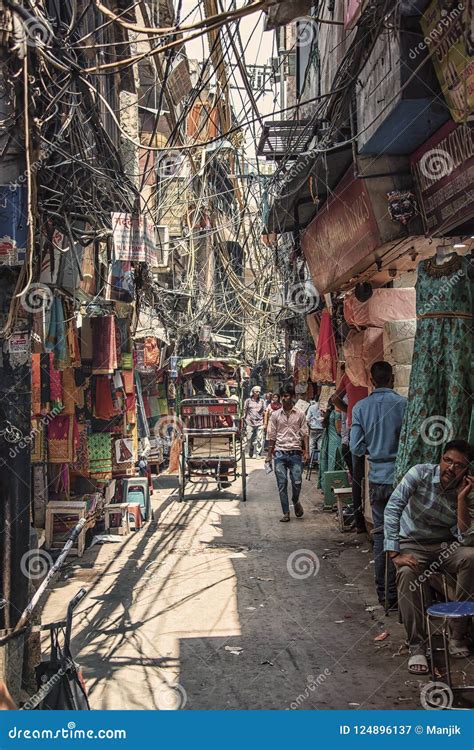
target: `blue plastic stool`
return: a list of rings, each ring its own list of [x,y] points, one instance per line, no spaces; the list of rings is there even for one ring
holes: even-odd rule
[[[474,601],[462,601],[460,602],[453,602],[439,603],[431,606],[426,610],[428,642],[429,646],[432,678],[437,679],[434,670],[434,654],[432,642],[431,622],[431,618],[439,618],[443,619],[442,626],[443,649],[446,668],[446,678],[448,686],[452,692],[461,692],[474,691],[474,686],[465,686],[453,688],[451,679],[449,647],[448,642],[448,621],[464,617],[474,617]]]

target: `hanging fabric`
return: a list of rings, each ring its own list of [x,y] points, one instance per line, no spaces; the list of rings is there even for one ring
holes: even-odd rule
[[[337,361],[337,352],[334,335],[331,315],[326,308],[322,313],[315,361],[311,378],[315,381],[328,382],[332,383],[336,381]]]
[[[454,437],[468,438],[472,407],[472,382],[471,367],[473,356],[473,338],[472,333],[473,295],[469,272],[469,259],[455,254],[448,262],[439,265],[431,258],[419,263],[416,287],[417,299],[417,323],[407,406],[401,432],[394,478],[399,482],[413,465],[424,463],[435,463],[439,461],[445,444]]]
[[[33,416],[39,416],[41,413],[41,354],[37,353],[32,353],[31,358],[32,373],[31,374],[31,410]]]
[[[114,316],[106,316],[102,317],[96,317],[91,319],[93,342],[93,361],[92,370],[93,374],[113,374],[114,370],[118,368],[117,357],[117,350],[115,320]]]
[[[47,431],[48,439],[48,462],[56,464],[62,463],[73,462],[74,458],[75,417],[64,415],[56,416],[56,417],[49,422]],[[77,426],[76,428],[76,440],[77,438]]]
[[[90,474],[91,478],[100,481],[104,481],[112,479],[112,435],[108,433],[91,433],[88,438],[88,445],[90,469]]]

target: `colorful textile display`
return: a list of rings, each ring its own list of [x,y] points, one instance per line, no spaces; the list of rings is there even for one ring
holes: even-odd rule
[[[67,415],[61,415],[56,417],[49,422],[47,431],[48,441],[48,461],[55,464],[70,463],[74,462],[74,444],[78,437],[77,428],[77,424],[75,418]]]
[[[363,302],[358,301],[354,294],[347,295],[344,300],[344,317],[348,325],[361,328],[370,326],[382,328],[387,321],[397,321],[416,317],[416,293],[414,288],[396,288],[390,289],[380,288],[373,290],[372,295],[367,301]]]
[[[75,415],[76,397],[76,387],[73,369],[69,368],[62,371],[62,380],[63,402],[63,414],[68,415]]]
[[[62,299],[54,295],[50,311],[50,321],[45,346],[46,350],[53,353],[55,366],[59,371],[70,365],[69,350],[67,345],[65,317]]]
[[[308,380],[309,376],[309,358],[307,353],[303,351],[298,351],[296,354],[294,370],[294,376],[295,384],[306,384]]]
[[[94,416],[98,419],[109,420],[113,418],[117,413],[113,403],[111,387],[111,382],[107,376],[95,376],[95,383],[94,408]]]
[[[69,358],[71,366],[75,368],[81,366],[81,359],[78,334],[76,326],[76,323],[71,310],[69,314],[70,318],[66,325],[66,335],[68,348]]]
[[[88,439],[88,423],[82,422],[77,424],[78,435],[76,453],[76,459],[71,467],[74,472],[84,476],[87,476],[89,472],[89,462]]]
[[[41,354],[36,353],[32,353],[31,358],[32,373],[31,378],[31,409],[33,417],[41,414]]]
[[[118,368],[117,355],[117,349],[115,320],[114,316],[106,316],[102,317],[96,317],[91,319],[93,342],[93,361],[92,370],[93,374],[113,374],[114,370]]]
[[[45,426],[42,419],[32,418],[31,427],[32,442],[31,443],[31,463],[41,463],[47,460],[46,459]]]
[[[468,437],[472,406],[472,386],[471,365],[473,357],[473,338],[472,333],[473,295],[469,272],[469,259],[454,254],[449,261],[438,265],[433,257],[419,263],[417,286],[417,324],[407,407],[401,432],[395,474],[398,482],[414,464],[435,463],[439,461],[445,443],[454,436],[464,438]]]
[[[98,481],[105,481],[112,478],[112,435],[108,433],[91,433],[88,438],[89,463],[90,467],[90,474],[92,478]]]
[[[63,396],[61,374],[59,370],[55,368],[54,359],[54,354],[50,352],[49,359],[49,391],[50,401],[49,401],[51,408],[60,407],[63,403]]]
[[[315,363],[313,368],[312,377],[313,381],[330,382],[335,382],[337,365],[337,353],[332,323],[332,316],[326,308],[322,313]]]
[[[371,327],[361,331],[351,330],[349,333],[343,346],[344,357],[346,365],[346,373],[354,386],[366,387],[370,387],[370,368],[374,362],[383,360],[384,356],[383,345],[383,329],[379,328]]]
[[[145,367],[155,366],[158,367],[160,362],[160,348],[157,341],[156,337],[146,337],[144,343],[144,363]]]

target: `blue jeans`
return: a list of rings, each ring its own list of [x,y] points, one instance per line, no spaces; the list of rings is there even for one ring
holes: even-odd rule
[[[292,489],[292,501],[294,505],[298,502],[302,484],[302,457],[301,453],[290,453],[276,450],[274,456],[274,460],[275,474],[283,513],[289,513],[288,484],[288,473],[289,471]]]
[[[372,511],[374,530],[373,536],[374,550],[374,566],[376,590],[380,602],[383,603],[385,599],[385,572],[386,556],[384,550],[384,513],[385,507],[393,491],[393,485],[379,484],[369,481],[369,494]],[[393,563],[390,559],[388,562],[388,601],[392,602],[397,601],[396,571]]]

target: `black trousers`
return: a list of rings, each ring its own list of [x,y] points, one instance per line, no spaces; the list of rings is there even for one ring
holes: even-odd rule
[[[365,457],[351,454],[352,462],[352,499],[355,524],[358,529],[365,529],[365,522],[362,504],[363,490],[365,475]]]

